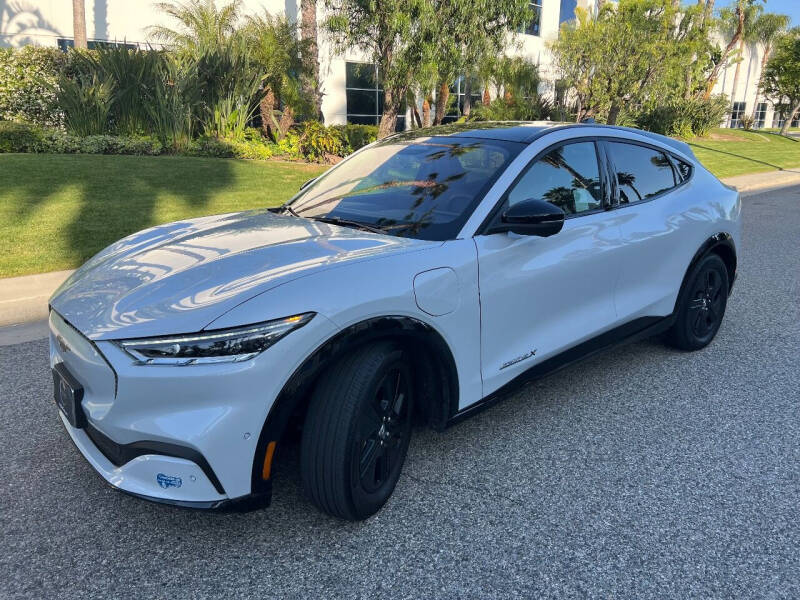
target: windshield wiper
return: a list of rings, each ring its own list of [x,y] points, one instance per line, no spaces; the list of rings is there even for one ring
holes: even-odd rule
[[[302,216],[296,211],[288,204],[285,204],[281,206],[280,205],[279,210],[286,212],[287,212],[293,216],[298,217]]]
[[[315,221],[342,226],[356,228],[380,234],[386,234],[386,231],[380,227],[371,225],[357,221],[344,219],[337,217],[318,217],[314,216],[309,218]]]

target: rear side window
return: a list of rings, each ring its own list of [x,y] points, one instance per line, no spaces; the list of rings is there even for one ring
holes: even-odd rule
[[[634,203],[651,197],[677,186],[676,176],[670,160],[664,153],[647,147],[632,144],[613,142],[608,142],[608,148],[615,171],[618,184],[621,204]]]

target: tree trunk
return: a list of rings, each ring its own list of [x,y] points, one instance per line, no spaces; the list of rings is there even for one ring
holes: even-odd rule
[[[392,90],[388,88],[384,90],[384,107],[382,116],[380,121],[378,133],[378,139],[382,139],[395,133],[397,119],[399,108],[399,101],[395,98],[400,98],[404,94],[395,94]]]
[[[464,103],[463,107],[462,116],[468,119],[471,113],[471,81],[469,77],[465,78],[464,91]]]
[[[698,0],[698,5],[704,5],[702,25],[704,29],[709,20],[713,14],[715,0]]]
[[[752,116],[755,121],[758,110],[760,95],[760,80],[763,76],[764,70],[768,62],[771,51],[770,47],[765,47],[764,52],[762,56],[759,75],[759,88],[757,89],[753,111]]]
[[[278,127],[279,131],[278,133],[279,137],[278,139],[282,139],[288,132],[290,128],[294,123],[294,112],[292,107],[287,105],[284,108],[280,118]]]
[[[436,104],[435,116],[433,124],[439,126],[442,122],[446,112],[446,108],[450,93],[449,86],[446,82],[440,82],[437,95]]]
[[[714,65],[712,71],[708,77],[705,91],[702,97],[705,101],[709,99],[719,76],[720,71],[727,61],[730,54],[742,38],[743,34],[744,20],[744,10],[740,6],[737,10],[739,14],[737,30],[723,52],[718,63]]]
[[[431,107],[430,102],[428,97],[426,97],[423,102],[422,107],[422,127],[426,128],[431,126]]]
[[[787,117],[780,131],[780,135],[785,136],[790,128],[795,115],[800,109],[800,100],[794,106],[791,112]]]
[[[482,103],[484,106],[488,106],[491,102],[491,97],[488,86],[484,86],[484,89],[482,99]]]
[[[422,120],[416,104],[415,104],[412,109],[414,120],[415,123],[417,128],[422,128]]]
[[[320,78],[317,15],[317,0],[301,0],[301,18],[300,29],[301,39],[308,42],[310,66],[310,76],[305,77],[303,83],[304,94],[313,99],[315,118],[321,121],[323,120],[322,109],[322,95],[319,88]]]
[[[259,112],[261,120],[262,133],[274,141],[277,141],[278,137],[277,133],[275,131],[275,125],[273,121],[274,108],[275,104],[275,98],[272,89],[268,87],[264,90],[264,95],[260,101],[259,106]]]
[[[80,48],[85,49],[88,47],[87,36],[85,12],[85,0],[73,0],[73,17],[74,31],[73,35],[74,39],[74,48]]]
[[[614,99],[610,108],[608,117],[607,122],[608,125],[616,125],[619,115],[621,111],[621,105],[618,100]]]
[[[744,38],[742,37],[739,43],[739,56],[740,58],[736,66],[731,94],[731,108],[736,103],[737,91],[741,70],[741,66],[744,59]],[[729,116],[729,127],[732,123],[733,119],[732,112]],[[745,99],[746,101],[746,94]]]

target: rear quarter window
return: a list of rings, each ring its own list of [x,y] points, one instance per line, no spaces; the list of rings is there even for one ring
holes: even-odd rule
[[[620,204],[634,203],[657,195],[673,188],[680,182],[670,160],[663,152],[647,147],[634,144],[615,142],[608,142],[608,149],[615,173],[618,185],[620,197]]]

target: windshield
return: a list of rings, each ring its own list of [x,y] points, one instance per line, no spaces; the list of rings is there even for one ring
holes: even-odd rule
[[[525,146],[519,143],[460,137],[426,137],[411,140],[391,139],[360,152],[325,174],[295,197],[288,205],[290,210],[298,216],[367,225],[393,235],[431,240],[454,239],[482,197],[508,164]]]

